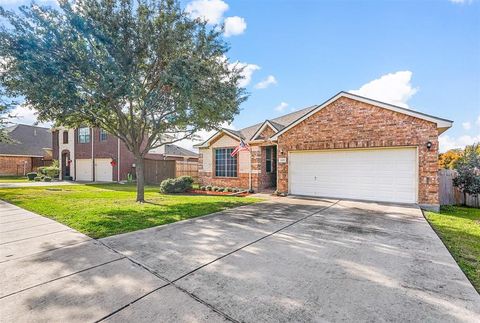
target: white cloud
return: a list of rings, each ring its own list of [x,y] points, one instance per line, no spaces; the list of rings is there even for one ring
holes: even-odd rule
[[[187,4],[185,11],[192,17],[204,19],[210,24],[217,24],[221,22],[224,14],[229,8],[228,4],[221,0],[195,0]]]
[[[264,89],[270,86],[271,85],[273,85],[277,84],[277,80],[276,79],[273,75],[269,75],[269,76],[255,85],[255,88],[258,89]]]
[[[284,102],[282,102],[274,108],[275,110],[279,112],[283,112],[288,106],[288,103]]]
[[[358,90],[351,90],[349,92],[395,105],[408,108],[408,101],[418,90],[417,88],[413,88],[411,84],[412,72],[410,71],[398,71],[398,72],[386,74],[361,86]]]
[[[185,139],[176,143],[175,144],[186,149],[193,151],[198,152],[198,149],[193,145],[201,143],[206,140],[212,136],[218,131],[214,130],[211,130],[213,131],[200,131],[195,134],[196,138],[195,140],[191,139]],[[219,127],[235,130],[235,127],[230,123],[224,123]]]
[[[37,123],[37,119],[36,110],[28,108],[27,106],[23,105],[19,105],[8,113],[10,115],[15,116],[12,118],[8,118],[8,122],[11,123],[18,123],[32,125]],[[45,127],[49,127],[53,126],[51,122],[47,122],[45,123],[38,123],[38,126]]]
[[[239,81],[238,86],[241,87],[246,87],[251,82],[252,76],[254,72],[260,69],[258,65],[240,62],[237,61],[237,62],[229,64],[230,68],[238,67],[239,68],[243,68],[242,74],[243,78]]]
[[[444,152],[455,148],[463,148],[468,145],[472,145],[474,143],[480,142],[480,134],[479,134],[475,136],[465,135],[458,137],[451,137],[448,135],[444,134],[439,137],[439,148],[440,152]]]
[[[469,122],[464,122],[463,121],[462,126],[465,130],[470,130],[471,128],[471,123]]]
[[[235,16],[231,17],[227,17],[224,21],[224,35],[227,37],[243,34],[247,27],[247,25],[245,19],[241,17]]]
[[[456,4],[469,4],[473,2],[473,0],[449,0],[449,2]]]

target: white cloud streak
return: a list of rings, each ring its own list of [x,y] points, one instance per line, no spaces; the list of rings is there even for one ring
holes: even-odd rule
[[[217,24],[221,22],[224,14],[229,8],[228,4],[221,0],[195,0],[186,5],[185,11],[193,18],[200,18],[206,20],[210,24]]]
[[[235,16],[231,17],[227,17],[224,21],[224,36],[228,37],[242,34],[246,31],[247,25],[245,19],[241,17]]]
[[[439,148],[440,152],[445,152],[451,149],[460,148],[465,148],[465,146],[470,145],[474,143],[480,142],[480,134],[475,135],[477,136],[463,135],[459,137],[452,137],[446,134],[442,134],[439,138]]]
[[[411,86],[412,71],[398,71],[398,72],[386,74],[361,86],[358,90],[351,90],[349,92],[395,105],[408,108],[408,100],[419,90]]]
[[[273,75],[269,75],[269,76],[255,85],[255,88],[258,89],[263,89],[267,88],[271,85],[273,85],[277,84],[277,80],[276,79]]]
[[[281,112],[286,111],[284,110],[288,107],[288,103],[284,102],[282,102],[274,108],[275,110],[276,111]]]

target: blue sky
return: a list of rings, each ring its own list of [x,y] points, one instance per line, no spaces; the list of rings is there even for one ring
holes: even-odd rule
[[[454,120],[454,126],[440,137],[442,150],[480,141],[480,1],[459,0],[409,1],[252,1],[192,0],[181,3],[194,16],[202,16],[212,23],[225,23],[227,40],[232,44],[228,60],[246,65],[246,78],[244,83],[251,95],[248,101],[242,105],[242,110],[231,126],[237,129],[311,105],[321,103],[341,90],[355,90],[360,94],[448,119]],[[19,2],[12,0],[0,0],[5,7],[18,6]],[[25,121],[31,117],[25,110]]]

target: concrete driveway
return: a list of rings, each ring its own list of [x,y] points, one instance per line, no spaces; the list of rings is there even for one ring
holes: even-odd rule
[[[271,322],[286,321],[477,321],[480,316],[480,298],[416,207],[347,201],[277,198],[267,202],[233,209],[208,216],[95,241],[70,229],[7,204],[1,204],[0,261],[1,288],[0,305],[1,320],[6,322],[59,321],[164,322],[267,321]]]

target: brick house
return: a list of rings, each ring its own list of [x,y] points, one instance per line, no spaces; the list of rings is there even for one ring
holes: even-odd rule
[[[439,203],[437,170],[438,148],[438,136],[452,126],[452,121],[435,117],[411,110],[344,92],[340,92],[322,104],[313,106],[239,130],[223,129],[198,146],[200,154],[199,175],[202,185],[210,185],[250,188],[256,191],[274,189],[282,193],[298,195],[408,203],[417,203],[425,207],[437,208]],[[230,154],[242,139],[250,145],[250,151],[242,151],[233,158]]]
[[[29,172],[36,171],[37,167],[50,165],[52,160],[52,139],[50,130],[47,128],[21,124],[17,124],[6,128],[8,135],[13,141],[9,143],[0,143],[0,176],[17,176],[24,175]]]
[[[126,180],[129,173],[135,175],[135,164],[133,155],[117,137],[108,133],[102,129],[83,127],[75,129],[70,129],[59,127],[52,130],[53,142],[53,158],[59,160],[60,168],[60,177],[63,178],[70,176],[77,181],[90,181],[109,182]],[[146,159],[162,160],[191,161],[198,161],[198,154],[172,144],[154,149],[146,155]]]

